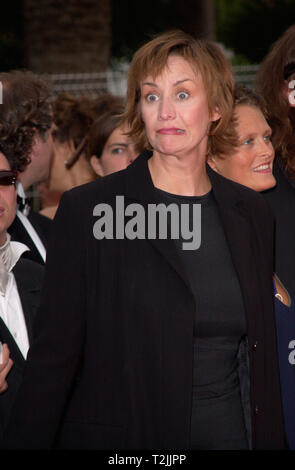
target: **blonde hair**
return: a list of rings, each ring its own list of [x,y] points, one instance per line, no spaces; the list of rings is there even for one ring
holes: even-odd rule
[[[233,106],[234,79],[231,66],[218,45],[213,42],[201,39],[197,40],[180,30],[175,30],[161,34],[140,48],[135,54],[129,68],[128,77],[126,107],[122,119],[130,128],[129,135],[138,142],[140,147],[145,148],[149,146],[139,108],[140,94],[140,83],[146,76],[150,75],[154,78],[160,74],[167,64],[168,59],[171,54],[179,56],[186,60],[195,70],[201,73],[207,95],[208,107],[211,116],[217,109],[221,116],[220,119],[212,123],[209,131],[208,146],[208,154],[227,154],[236,144],[236,135],[234,126],[232,122]]]

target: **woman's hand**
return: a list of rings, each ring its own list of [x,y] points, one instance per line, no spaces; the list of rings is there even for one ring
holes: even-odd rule
[[[10,353],[9,349],[7,345],[8,344],[3,344],[1,349],[0,347],[0,393],[3,393],[6,389],[7,391],[8,385],[6,379],[7,376],[13,365],[13,360],[9,357]]]

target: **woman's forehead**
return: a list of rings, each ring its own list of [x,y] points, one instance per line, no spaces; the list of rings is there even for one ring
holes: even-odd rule
[[[142,73],[139,79],[139,84],[141,85],[146,82],[156,81],[164,76],[171,76],[172,80],[175,79],[175,81],[180,81],[188,79],[195,80],[202,78],[200,71],[196,64],[192,64],[189,60],[178,55],[172,54],[167,58],[167,61],[157,67],[151,68]]]

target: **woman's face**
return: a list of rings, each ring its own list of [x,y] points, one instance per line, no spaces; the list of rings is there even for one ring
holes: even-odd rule
[[[271,129],[265,119],[264,115],[257,107],[246,105],[238,105],[235,110],[235,114],[237,118],[237,129],[239,141],[239,147],[234,153],[225,157],[224,159],[216,157],[210,158],[208,162],[213,169],[227,178],[249,187],[256,191],[262,191],[275,186],[276,181],[272,173],[273,162],[274,158],[274,150],[271,141]]]
[[[123,127],[117,127],[110,135],[105,145],[102,153],[100,157],[92,156],[90,160],[91,165],[96,174],[100,176],[104,176],[126,168],[137,156],[135,146],[127,135],[123,135],[128,130]]]
[[[141,116],[144,122],[147,137],[154,150],[162,154],[175,155],[185,155],[200,150],[205,154],[207,150],[208,130],[212,121],[219,119],[220,115],[216,112],[210,117],[205,87],[200,73],[195,72],[189,63],[180,56],[171,55],[168,59],[167,65],[161,74],[155,78],[148,76],[141,82],[140,87],[141,92],[140,107]]]

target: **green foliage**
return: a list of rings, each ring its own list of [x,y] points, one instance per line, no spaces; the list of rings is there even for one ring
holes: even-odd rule
[[[226,47],[233,49],[235,53],[253,63],[259,63],[267,53],[272,43],[276,41],[281,34],[295,21],[295,0],[215,0],[216,8],[216,33],[218,41],[224,43]]]

